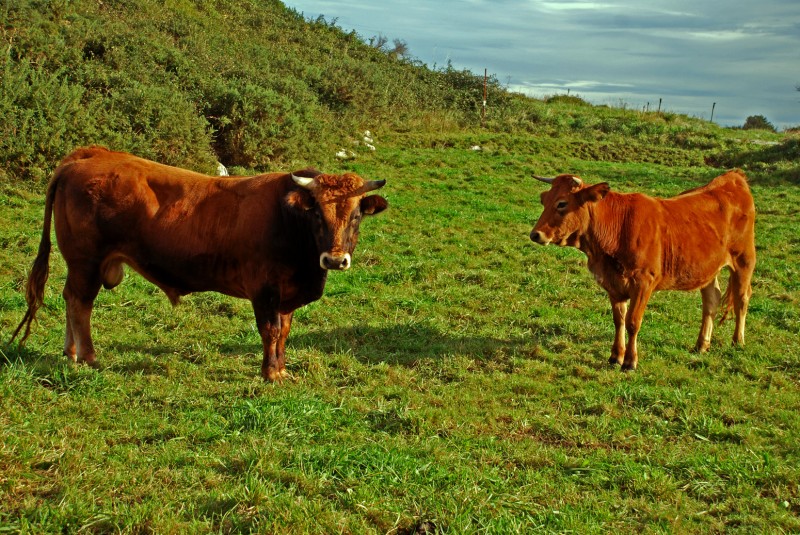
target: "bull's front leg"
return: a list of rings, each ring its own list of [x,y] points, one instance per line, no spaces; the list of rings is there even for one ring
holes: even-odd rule
[[[264,380],[272,382],[281,380],[280,365],[278,354],[278,348],[281,337],[281,316],[278,311],[279,295],[277,291],[270,289],[262,291],[257,297],[252,300],[258,331],[262,338],[263,354],[261,373]]]
[[[632,294],[625,322],[626,329],[628,336],[628,341],[622,366],[622,371],[630,371],[636,369],[638,362],[637,339],[646,306],[653,291],[652,286],[648,285],[638,287]]]
[[[277,358],[279,369],[279,374],[282,379],[290,376],[286,369],[286,342],[290,332],[293,315],[293,312],[280,315],[281,322],[280,335],[277,345]]]
[[[623,364],[626,349],[625,328],[625,320],[628,308],[628,304],[627,300],[618,300],[610,298],[611,302],[613,318],[615,329],[615,336],[611,351],[611,355],[609,360],[609,364],[614,365],[619,365]]]

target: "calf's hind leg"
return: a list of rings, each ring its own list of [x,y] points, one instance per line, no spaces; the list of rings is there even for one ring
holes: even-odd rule
[[[716,276],[711,282],[701,289],[702,305],[703,309],[701,325],[700,331],[695,348],[695,352],[705,352],[710,346],[714,319],[717,313],[721,299],[720,285]]]
[[[738,258],[736,264],[736,268],[732,270],[729,283],[729,290],[733,301],[733,305],[736,321],[732,342],[736,345],[744,345],[745,341],[745,324],[750,298],[752,294],[751,281],[753,272],[755,265],[755,252],[754,250],[748,255],[743,255]]]

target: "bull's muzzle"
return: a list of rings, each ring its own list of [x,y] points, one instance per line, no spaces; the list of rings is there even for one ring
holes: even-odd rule
[[[351,257],[349,253],[346,253],[342,255],[334,255],[326,252],[321,254],[320,259],[320,265],[322,269],[331,270],[348,270],[351,264]]]

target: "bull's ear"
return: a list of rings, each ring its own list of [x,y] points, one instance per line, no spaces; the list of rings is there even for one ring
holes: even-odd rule
[[[362,213],[368,215],[375,215],[385,210],[388,206],[386,199],[379,195],[372,195],[361,198],[360,207]]]
[[[313,208],[313,199],[311,193],[304,189],[297,189],[291,191],[286,195],[285,200],[286,204],[290,207],[299,210],[307,211]]]
[[[605,182],[596,184],[579,191],[576,195],[580,204],[583,204],[589,202],[596,202],[604,198],[610,192],[610,187],[608,183]]]

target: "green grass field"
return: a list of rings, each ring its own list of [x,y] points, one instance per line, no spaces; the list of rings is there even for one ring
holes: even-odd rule
[[[324,298],[296,312],[287,365],[294,379],[275,386],[260,379],[260,343],[248,302],[213,294],[189,295],[176,309],[152,286],[131,271],[118,289],[100,292],[93,319],[100,370],[71,365],[62,356],[64,263],[54,251],[45,304],[26,347],[0,345],[0,533],[520,533],[529,531],[592,533],[787,533],[800,531],[800,306],[798,215],[800,191],[763,173],[750,176],[756,202],[758,259],[744,349],[731,348],[732,321],[717,328],[710,353],[692,354],[701,316],[700,293],[658,293],[650,302],[641,333],[639,370],[628,375],[606,365],[613,334],[609,303],[577,250],[536,246],[528,239],[543,187],[529,175],[572,171],[588,182],[608,181],[614,189],[669,196],[715,177],[721,169],[610,162],[553,154],[538,137],[451,135],[434,140],[396,135],[346,166],[370,179],[385,178],[390,210],[365,222],[351,271],[331,274]],[[24,313],[23,283],[39,243],[44,187],[34,193],[5,183],[0,192],[0,323],[5,341]]]

